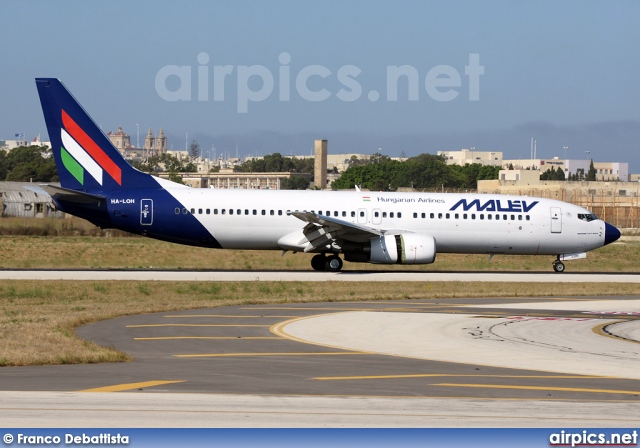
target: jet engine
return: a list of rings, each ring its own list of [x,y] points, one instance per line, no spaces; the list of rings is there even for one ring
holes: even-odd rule
[[[387,264],[429,264],[434,262],[436,257],[436,244],[435,240],[432,236],[420,234],[400,234],[398,235],[386,235],[375,237],[370,239],[370,256],[368,261],[372,263]]]

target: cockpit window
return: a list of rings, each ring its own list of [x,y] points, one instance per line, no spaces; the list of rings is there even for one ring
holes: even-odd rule
[[[585,221],[589,222],[598,219],[596,215],[591,213],[592,214],[578,214],[578,218]]]

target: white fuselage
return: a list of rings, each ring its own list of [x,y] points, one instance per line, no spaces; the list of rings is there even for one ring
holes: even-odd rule
[[[588,221],[578,218],[591,212],[583,208],[556,200],[529,197],[477,194],[433,193],[403,193],[352,191],[272,191],[258,190],[167,188],[168,192],[173,196],[207,229],[223,248],[244,249],[283,249],[277,242],[285,236],[300,230],[305,224],[295,217],[287,215],[288,211],[312,211],[321,216],[327,216],[381,231],[385,233],[416,233],[434,236],[438,253],[560,254],[590,251],[604,245],[605,223],[599,219]]]

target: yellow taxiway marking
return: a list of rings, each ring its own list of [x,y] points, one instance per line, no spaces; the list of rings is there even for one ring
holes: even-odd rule
[[[640,394],[640,391],[615,390],[607,389],[574,388],[568,387],[557,387],[535,386],[518,386],[504,385],[482,384],[467,384],[445,383],[435,384],[433,386],[452,387],[486,388],[503,389],[535,390],[544,391],[575,392],[597,393],[620,394],[632,394],[636,395]]]
[[[279,353],[229,353],[207,354],[188,354],[174,355],[175,357],[184,358],[209,357],[263,357],[286,356],[329,356],[352,355],[370,355],[370,353],[362,352],[281,352]]]
[[[196,318],[200,317],[223,318],[251,318],[249,319],[256,318],[294,318],[300,316],[266,316],[268,315],[261,316],[250,315],[252,316],[244,315],[246,316],[239,315],[225,315],[205,314],[200,315],[174,315],[162,316],[165,318]]]
[[[201,336],[178,336],[174,337],[154,337],[136,338],[133,339],[142,341],[149,340],[169,340],[192,339],[197,339],[220,340],[283,340],[279,337],[248,337],[244,336],[240,337],[228,336],[223,337]]]
[[[494,375],[472,374],[405,374],[403,375],[389,375],[367,376],[353,376],[331,377],[317,377],[313,380],[331,381],[332,380],[356,380],[379,379],[393,379],[416,378],[449,377],[472,377],[507,378],[530,379],[594,379],[611,378],[613,377],[593,376],[586,376],[578,375],[574,376],[568,375]]]
[[[152,381],[133,383],[129,383],[102,387],[82,390],[79,392],[114,392],[131,390],[150,387],[168,384],[184,382],[184,380],[170,380],[168,381]]]
[[[243,324],[143,324],[139,325],[127,325],[126,328],[133,328],[156,327],[270,327],[270,325],[265,325]]]

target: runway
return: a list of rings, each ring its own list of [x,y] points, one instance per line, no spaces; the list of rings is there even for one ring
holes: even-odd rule
[[[69,420],[82,427],[101,426],[194,426],[538,426],[627,427],[636,425],[640,409],[640,350],[639,337],[640,297],[467,299],[451,299],[267,305],[214,308],[131,316],[91,324],[77,330],[80,337],[130,353],[135,359],[132,363],[8,368],[0,369],[0,417],[7,426],[25,426],[26,421],[38,426],[54,426]]]
[[[316,282],[422,282],[437,281],[444,282],[457,281],[480,282],[526,282],[571,283],[595,282],[600,283],[640,283],[640,273],[616,273],[604,272],[600,273],[586,272],[577,273],[531,272],[446,272],[398,271],[343,271],[339,273],[306,271],[232,271],[182,270],[178,271],[164,270],[95,270],[0,270],[0,280],[81,280],[104,281],[113,280],[146,281],[269,281]]]

